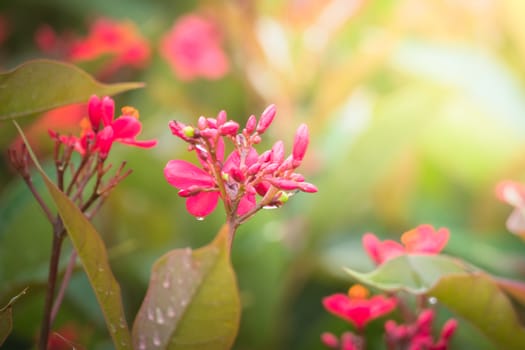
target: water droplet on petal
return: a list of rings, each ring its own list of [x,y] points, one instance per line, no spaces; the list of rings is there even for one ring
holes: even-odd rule
[[[266,205],[268,206],[263,206],[263,209],[268,209],[266,210],[271,209],[275,209],[280,207],[276,205]]]
[[[436,304],[437,302],[437,298],[433,297],[429,297],[428,299],[428,303],[432,305]]]
[[[162,311],[158,306],[155,311],[156,311],[156,317],[157,323],[162,325],[163,324],[165,323],[164,317]]]
[[[163,282],[162,285],[163,287],[167,289],[170,288],[170,283],[171,285],[170,281],[169,276],[166,276],[166,277]]]

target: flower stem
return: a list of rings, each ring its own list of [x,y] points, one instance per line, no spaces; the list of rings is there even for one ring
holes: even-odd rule
[[[76,261],[78,255],[76,250],[72,250],[70,258],[66,270],[62,279],[61,285],[58,293],[53,305],[50,318],[51,325],[55,319],[64,297],[68,285],[70,281],[75,267]]]
[[[60,258],[60,253],[64,236],[64,229],[62,221],[58,216],[53,224],[53,235],[51,257],[49,267],[48,281],[47,286],[43,318],[41,326],[39,345],[39,350],[46,350],[52,324],[51,315],[55,289],[57,278],[58,267]]]

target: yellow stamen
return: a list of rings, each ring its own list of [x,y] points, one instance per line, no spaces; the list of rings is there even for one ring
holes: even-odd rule
[[[131,116],[137,118],[135,119],[139,119],[139,111],[133,107],[129,106],[125,106],[121,108],[121,111],[123,116]]]
[[[365,299],[368,297],[369,293],[368,289],[365,287],[359,284],[354,284],[348,291],[348,296],[352,299]]]

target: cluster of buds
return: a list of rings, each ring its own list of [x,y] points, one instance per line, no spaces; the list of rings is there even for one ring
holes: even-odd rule
[[[179,189],[179,196],[187,198],[186,205],[189,213],[198,218],[202,218],[210,214],[215,208],[220,197],[224,203],[227,215],[231,222],[237,226],[263,207],[279,207],[288,200],[289,196],[297,191],[312,193],[318,191],[315,186],[305,181],[304,177],[296,171],[304,158],[309,141],[308,127],[304,124],[300,125],[295,136],[292,154],[285,158],[283,141],[277,141],[271,149],[259,154],[253,146],[261,142],[261,137],[273,121],[276,113],[276,107],[270,104],[261,115],[258,121],[254,115],[250,116],[242,130],[237,122],[227,119],[226,111],[219,112],[216,118],[199,117],[196,127],[172,120],[169,124],[172,133],[189,144],[188,151],[195,151],[202,168],[182,160],[170,160],[163,171],[169,184]],[[225,140],[229,140],[233,145],[233,149],[225,161]],[[257,196],[263,197],[257,202]]]
[[[450,340],[454,333],[458,324],[455,319],[449,319],[444,325],[441,331],[438,339],[434,341],[432,333],[432,326],[434,318],[434,309],[424,309],[419,315],[416,321],[411,324],[398,324],[394,321],[390,320],[385,323],[386,341],[389,349],[394,350],[400,349],[421,350],[444,350],[448,349]]]

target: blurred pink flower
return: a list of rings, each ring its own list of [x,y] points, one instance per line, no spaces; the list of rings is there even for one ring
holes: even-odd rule
[[[170,65],[173,71],[178,78],[182,80],[187,81],[200,77],[213,80],[223,77],[229,71],[229,62],[221,46],[222,42],[222,36],[216,24],[209,19],[201,16],[191,14],[179,18],[174,24],[170,31],[165,34],[161,40],[160,48],[160,52],[162,56]]]
[[[358,331],[362,331],[368,322],[389,313],[396,308],[397,302],[396,298],[389,298],[382,295],[378,295],[368,298],[368,290],[361,285],[357,284],[349,289],[348,294],[339,293],[323,298],[323,304],[327,311],[347,321],[355,326]]]
[[[520,236],[525,236],[525,185],[514,181],[506,180],[499,183],[496,188],[496,195],[498,199],[514,207],[514,209],[506,222],[506,226],[509,231]]]
[[[69,55],[69,59],[75,62],[97,59],[104,55],[108,55],[112,56],[111,60],[104,68],[104,74],[110,74],[124,66],[130,66],[136,68],[143,68],[149,61],[151,53],[149,43],[142,37],[134,23],[130,21],[122,21],[118,22],[107,18],[100,18],[91,24],[88,36],[83,39],[77,39],[71,46]]]
[[[436,231],[432,225],[421,225],[413,229],[406,232],[400,237],[403,245],[395,241],[391,240],[380,241],[373,233],[366,233],[362,239],[364,248],[373,261],[378,265],[397,256],[408,253],[438,254],[444,248],[448,241],[450,234],[447,228],[441,228]]]

